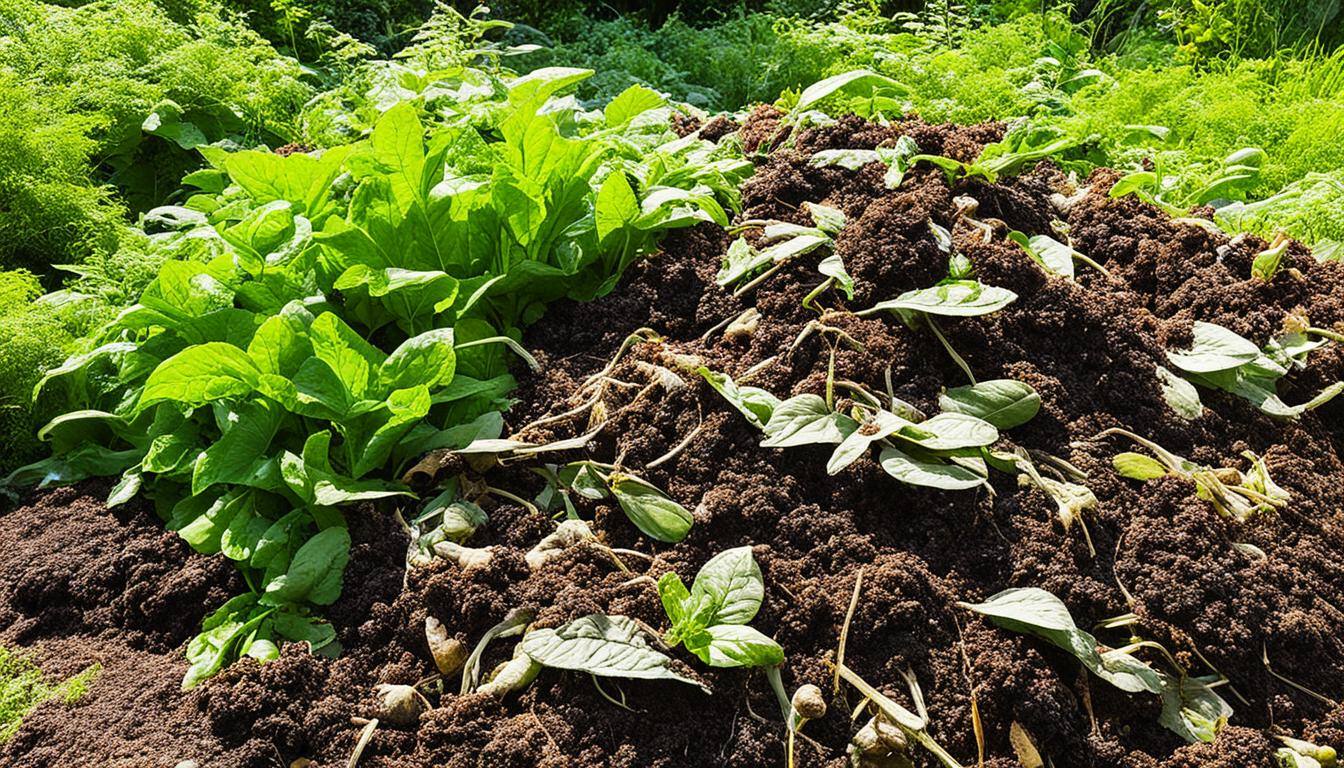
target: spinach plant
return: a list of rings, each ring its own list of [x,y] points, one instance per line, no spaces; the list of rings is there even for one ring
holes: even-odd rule
[[[706,562],[697,574],[689,591],[675,571],[666,573],[658,580],[658,591],[672,626],[664,637],[664,643],[673,647],[682,644],[701,661],[712,667],[772,667],[783,663],[783,651],[776,642],[747,624],[756,616],[764,597],[763,577],[748,545],[723,551]]]
[[[1284,332],[1263,348],[1219,325],[1198,321],[1194,323],[1192,344],[1188,349],[1167,350],[1168,361],[1190,381],[1205,387],[1227,391],[1244,399],[1266,414],[1280,419],[1294,419],[1308,411],[1325,404],[1344,391],[1344,381],[1331,384],[1306,403],[1289,406],[1277,395],[1277,382],[1292,370],[1305,367],[1308,354],[1340,336],[1330,331],[1312,327],[1304,318],[1290,317]]]
[[[884,311],[893,312],[912,330],[926,325],[971,382],[975,384],[975,377],[966,361],[957,353],[945,336],[935,317],[966,317],[987,315],[1000,310],[1017,299],[1016,294],[1007,289],[983,284],[974,278],[973,269],[968,259],[955,252],[950,260],[948,276],[933,287],[909,291],[893,299],[881,302],[856,314],[862,316]]]
[[[1002,462],[989,463],[989,449],[999,438],[999,429],[1025,424],[1039,409],[1039,396],[1026,384],[1013,381],[993,381],[948,391],[943,397],[944,411],[928,419],[893,400],[885,409],[876,396],[866,393],[866,403],[855,402],[848,413],[839,412],[824,397],[806,392],[782,401],[760,388],[740,386],[727,375],[701,368],[700,372],[707,382],[765,434],[761,447],[780,448],[819,444],[835,446],[826,466],[829,474],[838,474],[875,446],[880,449],[879,464],[889,475],[906,484],[952,490],[988,487],[989,466],[1002,466]]]
[[[833,251],[835,238],[845,225],[845,215],[837,209],[813,203],[803,203],[816,226],[809,227],[773,220],[747,220],[733,227],[734,231],[758,227],[763,229],[758,248],[748,243],[745,238],[739,237],[729,246],[715,280],[718,285],[725,286],[741,283],[734,291],[734,295],[740,295],[757,286],[799,257],[820,250]],[[832,253],[819,264],[819,270],[831,281],[838,281],[849,297],[853,296],[853,283],[838,255]],[[754,275],[752,280],[741,282]]]
[[[1092,635],[1076,625],[1066,605],[1052,594],[1037,587],[1005,589],[980,604],[958,603],[960,607],[985,616],[1003,628],[1036,636],[1074,656],[1094,674],[1119,689],[1131,693],[1149,693],[1161,696],[1164,706],[1158,722],[1189,741],[1211,741],[1233,713],[1232,707],[1213,690],[1210,679],[1188,676],[1180,669],[1176,677],[1157,670],[1133,654],[1137,649],[1154,644],[1137,641],[1123,648],[1107,648]]]
[[[512,380],[508,367],[523,327],[539,318],[547,302],[565,296],[583,300],[611,291],[627,264],[653,248],[659,233],[707,220],[725,224],[749,165],[729,146],[674,135],[668,122],[676,106],[646,89],[633,88],[597,114],[558,94],[593,73],[555,67],[515,78],[466,66],[429,78],[405,70],[407,90],[379,112],[360,141],[313,154],[201,148],[211,166],[186,178],[199,192],[146,218],[173,230],[164,239],[179,247],[140,297],[37,386],[66,397],[69,410],[42,430],[55,455],[14,472],[5,482],[50,486],[99,475],[120,476],[107,502],[121,505],[138,494],[152,500],[169,527],[202,553],[222,553],[240,567],[249,590],[212,613],[189,648],[188,687],[242,655],[273,659],[282,640],[301,641],[320,651],[336,651],[335,632],[318,614],[339,596],[350,545],[343,507],[413,494],[396,478],[422,454],[497,439]],[[420,521],[444,548],[481,521],[471,508],[445,502]],[[611,477],[611,490],[633,518],[666,500],[636,478]],[[434,97],[429,83],[464,86],[451,99]],[[684,510],[667,508],[664,517],[689,523]]]

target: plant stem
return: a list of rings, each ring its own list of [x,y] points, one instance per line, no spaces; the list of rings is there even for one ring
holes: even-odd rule
[[[1316,335],[1337,342],[1344,343],[1344,335],[1330,330],[1315,327],[1311,327],[1306,330],[1306,333]]]
[[[506,336],[494,336],[455,344],[455,349],[464,349],[491,343],[500,343],[505,345],[525,361],[533,372],[540,372],[541,365],[524,347],[515,340]]]
[[[972,385],[977,384],[975,377],[966,361],[957,353],[946,338],[938,325],[931,316],[925,315],[926,319],[931,330],[955,362],[967,376]]]

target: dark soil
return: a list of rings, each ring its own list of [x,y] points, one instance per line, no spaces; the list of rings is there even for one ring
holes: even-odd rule
[[[502,766],[783,766],[783,730],[773,696],[761,674],[691,665],[715,693],[673,683],[621,683],[632,712],[617,708],[580,675],[546,670],[529,689],[504,699],[440,692],[423,633],[425,616],[438,617],[468,646],[516,607],[532,607],[543,627],[599,611],[667,626],[651,578],[675,569],[686,581],[717,551],[750,543],[765,575],[767,598],[753,625],[783,645],[785,687],[814,683],[829,692],[839,631],[860,568],[864,590],[849,632],[845,663],[889,696],[910,706],[902,672],[912,670],[924,694],[935,738],[965,765],[976,765],[975,709],[983,730],[986,767],[1018,766],[1007,735],[1016,721],[1056,766],[1155,768],[1270,767],[1277,733],[1344,747],[1344,707],[1320,702],[1268,674],[1266,652],[1276,672],[1337,701],[1344,693],[1344,482],[1344,399],[1290,422],[1272,421],[1235,396],[1203,391],[1204,416],[1185,422],[1165,405],[1155,372],[1167,349],[1188,339],[1192,320],[1214,321],[1263,344],[1299,309],[1318,327],[1344,324],[1344,271],[1293,246],[1284,265],[1300,271],[1265,284],[1247,278],[1262,240],[1210,234],[1130,198],[1110,200],[1111,171],[1072,181],[1049,162],[995,185],[971,180],[950,189],[941,171],[920,166],[894,191],[884,189],[880,163],[853,172],[807,164],[819,148],[869,148],[907,133],[926,151],[969,160],[1004,131],[1000,124],[957,128],[911,121],[884,128],[853,118],[788,139],[780,114],[761,107],[739,130],[745,146],[768,154],[743,192],[744,216],[806,222],[803,201],[838,206],[850,219],[835,246],[858,285],[852,302],[833,290],[820,298],[826,321],[864,345],[834,349],[834,376],[886,392],[935,413],[939,389],[965,380],[933,336],[888,319],[847,313],[941,279],[948,265],[926,222],[954,228],[957,196],[969,195],[997,234],[990,244],[963,223],[953,233],[984,282],[1012,289],[1020,298],[999,314],[944,322],[946,336],[980,378],[1020,378],[1042,393],[1041,414],[1005,437],[1079,466],[1101,504],[1086,517],[1096,557],[1077,526],[1065,532],[1047,495],[998,473],[994,492],[935,492],[898,484],[868,457],[833,478],[825,473],[826,448],[762,449],[760,433],[682,364],[692,357],[776,393],[823,392],[833,351],[821,333],[794,341],[817,314],[800,303],[820,282],[816,257],[804,257],[740,299],[712,283],[730,237],[712,225],[675,233],[602,301],[554,306],[526,340],[545,372],[523,382],[508,426],[527,440],[561,439],[589,431],[591,413],[528,428],[531,421],[572,409],[583,380],[604,368],[631,331],[650,327],[665,340],[633,346],[616,365],[602,399],[603,429],[575,457],[622,463],[694,511],[695,527],[675,547],[648,541],[608,502],[580,509],[606,545],[648,553],[624,558],[626,574],[599,547],[579,546],[532,574],[522,557],[552,526],[518,505],[485,500],[491,523],[470,544],[494,548],[491,566],[468,572],[440,563],[402,575],[406,542],[387,510],[350,510],[355,546],[343,597],[329,612],[347,652],[334,662],[291,649],[270,665],[241,662],[190,694],[177,694],[180,649],[203,613],[236,588],[226,564],[192,554],[142,510],[107,513],[82,492],[58,491],[0,519],[0,641],[35,647],[40,657],[105,653],[105,672],[81,707],[40,707],[0,755],[7,765],[49,765],[53,754],[108,765],[286,766],[298,757],[342,767],[352,754],[377,683],[417,683],[436,705],[413,727],[378,727],[359,764],[360,768]],[[1082,628],[1132,611],[1141,637],[1161,643],[1195,674],[1223,673],[1235,714],[1214,743],[1189,745],[1159,724],[1157,696],[1121,693],[1042,641],[1003,630],[955,606],[1015,586],[1041,586],[1065,600]],[[1222,517],[1185,481],[1169,478],[1140,483],[1117,476],[1109,459],[1130,445],[1095,435],[1122,425],[1202,464],[1246,468],[1243,449],[1265,456],[1275,481],[1293,495],[1286,509],[1238,523]],[[1001,236],[1006,228],[1047,235],[1056,218],[1067,223],[1076,246],[1112,274],[1080,266],[1076,283],[1049,276]],[[847,688],[797,746],[799,766],[844,767],[857,695]],[[1339,345],[1318,352],[1280,388],[1285,400],[1298,403],[1344,375]],[[531,499],[541,479],[518,466],[488,473],[489,484]],[[707,333],[751,306],[763,316],[751,334]],[[654,365],[676,372],[683,384],[647,387]],[[508,640],[493,644],[485,669],[512,653]],[[1096,630],[1101,643],[1124,645],[1126,630]],[[648,469],[695,430],[699,432],[679,454]],[[1066,212],[1051,200],[1088,188]]]

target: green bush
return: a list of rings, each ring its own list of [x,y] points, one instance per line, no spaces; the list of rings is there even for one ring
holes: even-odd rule
[[[0,45],[0,211],[0,268],[24,268],[48,276],[51,264],[75,264],[119,248],[127,209],[143,210],[161,203],[175,191],[183,171],[200,161],[190,147],[196,141],[230,137],[245,143],[283,141],[294,135],[295,116],[313,92],[297,63],[277,55],[261,38],[239,23],[203,13],[185,26],[148,0],[97,2],[74,9],[27,0],[0,0],[0,16],[7,24]],[[156,109],[164,116],[160,137],[147,134],[141,127]]]
[[[36,431],[41,425],[31,405],[31,392],[43,371],[62,362],[72,340],[71,333],[52,305],[34,301],[43,291],[34,275],[24,271],[0,271],[0,475],[41,455],[41,448],[36,438]]]

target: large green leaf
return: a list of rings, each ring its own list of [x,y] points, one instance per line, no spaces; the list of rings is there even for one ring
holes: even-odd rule
[[[220,399],[245,395],[256,389],[260,379],[260,373],[250,357],[241,349],[228,343],[212,342],[189,348],[163,362],[150,374],[141,394],[138,407],[142,410],[155,403],[163,401],[173,401],[192,406],[197,406]]]
[[[671,670],[671,658],[649,647],[637,623],[628,617],[593,614],[570,622],[557,628],[535,630],[525,635],[522,641],[522,650],[536,662],[548,667],[584,672],[598,676],[653,680],[671,680],[696,685],[700,683]]]

